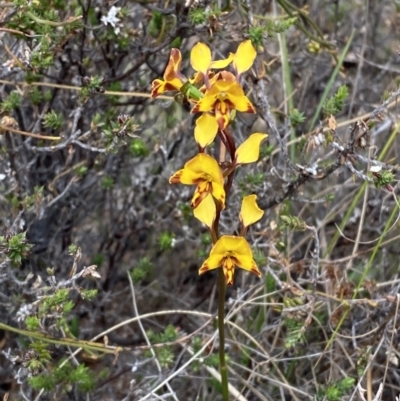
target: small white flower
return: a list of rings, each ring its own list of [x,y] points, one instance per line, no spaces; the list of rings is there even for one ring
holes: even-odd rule
[[[382,167],[378,165],[374,165],[370,167],[370,172],[375,173],[377,173],[381,171],[382,169]]]
[[[107,15],[108,16],[103,16],[102,15],[101,20],[104,25],[111,25],[114,29],[115,34],[118,35],[120,31],[120,27],[118,25],[119,21],[120,23],[120,18],[116,17],[121,8],[119,7],[112,6],[109,11]]]
[[[17,312],[15,317],[18,322],[24,322],[28,316],[32,315],[34,311],[33,305],[31,304],[23,304]]]

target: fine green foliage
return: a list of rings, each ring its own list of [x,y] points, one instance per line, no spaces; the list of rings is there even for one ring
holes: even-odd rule
[[[87,290],[85,289],[81,289],[80,294],[82,298],[87,300],[90,301],[94,300],[97,296],[98,294],[98,290],[96,289]],[[65,312],[65,309],[64,310]]]
[[[30,377],[29,382],[33,389],[39,390],[42,388],[48,391],[57,390],[57,392],[66,391],[69,386],[76,384],[81,391],[86,393],[91,391],[94,387],[96,383],[94,374],[90,371],[88,367],[83,364],[73,367],[69,364],[67,364],[62,367],[56,367],[52,369],[47,373],[44,372],[36,376]]]
[[[256,173],[248,172],[243,178],[243,179],[238,180],[238,185],[241,190],[243,195],[248,194],[254,192],[257,187],[258,186],[262,184],[265,179],[265,177],[263,173]]]
[[[282,33],[288,30],[292,26],[296,23],[297,19],[298,18],[294,17],[283,20],[277,21],[268,21],[265,25],[261,25],[253,27],[250,27],[249,32],[249,37],[253,44],[256,48],[262,45],[264,36],[271,37],[276,37],[277,34]]]
[[[346,395],[353,387],[355,382],[355,379],[351,377],[347,377],[343,379],[329,385],[324,392],[325,393],[324,395],[328,401],[338,401],[342,400],[342,397]]]
[[[21,105],[22,101],[22,97],[19,95],[17,91],[12,91],[0,104],[0,110],[3,112],[9,112],[17,108]]]
[[[147,146],[142,140],[138,139],[135,139],[131,141],[129,149],[133,157],[145,157],[149,155],[150,154],[150,150]]]
[[[30,251],[32,245],[27,242],[26,236],[26,232],[21,232],[20,234],[12,235],[0,236],[0,252],[6,255],[9,260],[13,266],[19,266],[24,258],[26,258]]]
[[[206,258],[208,254],[209,249],[212,244],[212,240],[211,236],[209,232],[205,232],[207,233],[202,233],[200,237],[201,247],[198,249],[197,254],[197,255],[200,260]]]
[[[35,316],[28,316],[25,321],[26,326],[28,330],[33,331],[39,328],[40,322],[39,318]]]
[[[60,129],[63,123],[63,118],[62,114],[58,114],[53,110],[47,113],[46,113],[43,119],[43,123],[44,127],[49,128],[55,129],[56,130]]]
[[[253,255],[254,259],[258,266],[262,266],[267,264],[267,258],[265,254],[261,249],[257,248],[256,247],[253,251]]]
[[[153,36],[158,36],[162,27],[163,18],[162,13],[156,10],[155,9],[152,13],[152,17],[149,23],[149,33]]]
[[[157,333],[151,330],[147,331],[146,333],[151,343],[156,343],[157,344],[176,341],[177,337],[177,332],[174,326],[168,325],[163,332]],[[175,358],[173,350],[171,346],[165,345],[166,346],[152,348],[154,351],[162,367],[167,368],[171,367],[172,363],[173,363]],[[148,357],[151,357],[151,352],[147,350]]]
[[[145,258],[140,259],[136,266],[131,270],[130,275],[134,284],[136,284],[146,279],[150,278],[153,272],[153,266],[149,259],[147,257],[143,257]]]
[[[112,188],[114,184],[114,181],[113,177],[109,176],[103,177],[101,184],[102,188],[106,189],[110,189]]]
[[[378,173],[373,173],[373,178],[374,184],[376,188],[380,188],[384,187],[391,191],[394,189],[391,186],[395,178],[395,177],[392,171],[384,170],[382,170]]]
[[[307,229],[306,223],[296,216],[288,215],[281,215],[280,218],[282,226],[283,227],[287,227],[293,230],[298,231],[303,231]]]
[[[192,10],[189,12],[189,18],[190,22],[194,25],[198,25],[206,23],[208,17],[208,13],[202,8],[199,7],[199,8],[190,9]]]
[[[290,317],[284,319],[284,325],[286,329],[285,344],[286,349],[290,349],[294,347],[298,344],[305,341],[306,337],[305,338],[304,327],[302,321],[298,319],[294,318],[288,318]]]
[[[103,85],[103,82],[104,78],[100,76],[95,76],[89,77],[85,76],[82,80],[82,85],[83,83],[82,89],[80,92],[80,99],[81,103],[85,103],[88,99],[94,96],[99,94],[104,93],[105,89]]]
[[[193,219],[191,206],[186,203],[182,202],[183,203],[180,203],[178,207],[185,221],[189,221]]]
[[[306,117],[305,117],[304,113],[303,113],[296,109],[292,109],[290,112],[289,117],[291,125],[295,128],[305,121]]]
[[[272,153],[275,149],[275,146],[271,144],[270,145],[266,144],[267,145],[262,145],[260,149],[260,160],[266,158],[268,158]]]
[[[348,96],[349,95],[347,86],[343,85],[338,88],[336,94],[326,100],[323,106],[323,111],[326,117],[330,115],[335,115],[342,111],[345,102]]]
[[[160,234],[159,240],[159,244],[162,251],[170,250],[173,246],[174,242],[174,237],[173,233],[165,232],[164,232]]]

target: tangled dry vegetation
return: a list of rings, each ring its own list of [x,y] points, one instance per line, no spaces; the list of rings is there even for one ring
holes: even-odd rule
[[[210,238],[187,206],[192,188],[169,186],[168,177],[192,156],[194,119],[187,107],[166,96],[152,101],[149,97],[151,81],[162,76],[171,47],[179,47],[184,56],[183,71],[190,73],[188,53],[200,39],[221,57],[236,49],[238,42],[249,37],[249,27],[259,27],[263,40],[255,68],[245,76],[246,90],[259,112],[254,116],[238,114],[235,129],[244,139],[252,132],[268,132],[269,137],[256,168],[242,168],[234,192],[256,192],[265,217],[251,231],[251,242],[263,279],[238,271],[234,286],[228,289],[226,318],[231,400],[376,400],[393,401],[400,395],[399,350],[399,211],[397,198],[399,34],[400,3],[394,0],[364,1],[279,0],[273,1],[107,1],[13,0],[0,3],[0,251],[0,394],[4,400],[220,400],[215,320],[216,302],[215,276],[211,273],[198,277],[198,269],[210,249]],[[233,203],[221,222],[227,233],[236,232],[239,206]],[[297,21],[280,35],[275,28],[289,17]]]

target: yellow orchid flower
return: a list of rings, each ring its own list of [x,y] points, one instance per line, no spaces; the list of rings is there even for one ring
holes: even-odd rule
[[[242,224],[244,231],[250,225],[255,223],[261,219],[264,215],[264,211],[259,208],[256,201],[257,195],[253,194],[244,197],[242,201],[241,209],[239,217]]]
[[[239,45],[236,53],[233,58],[233,66],[235,70],[237,77],[244,72],[250,69],[253,64],[256,57],[257,53],[252,44],[250,40],[246,40]]]
[[[202,74],[204,80],[208,80],[208,73],[210,69],[221,69],[226,67],[232,62],[234,55],[231,53],[227,59],[212,61],[212,57],[210,48],[206,44],[199,42],[192,48],[190,56],[190,62],[193,68],[197,73]]]
[[[257,161],[259,157],[260,145],[263,140],[269,136],[267,134],[259,133],[254,133],[247,138],[237,149],[235,153],[235,161],[236,165],[252,163]]]
[[[202,274],[206,272],[217,268],[221,266],[225,276],[227,285],[232,285],[233,281],[234,271],[236,266],[240,267],[255,274],[260,278],[261,274],[254,260],[250,246],[244,237],[223,235],[218,240],[211,249],[209,257],[204,262],[199,270],[199,274]]]
[[[237,110],[243,112],[252,113],[256,112],[252,104],[247,97],[246,97],[242,88],[236,81],[217,80],[205,94],[205,96],[199,100],[190,113],[205,112],[213,112],[220,129],[222,130],[230,123],[230,114],[232,110]]]
[[[173,48],[171,51],[169,61],[168,63],[162,79],[156,79],[152,82],[151,97],[154,98],[167,91],[179,91],[183,84],[185,83],[186,79],[180,72],[181,65],[182,61],[182,57],[181,53],[179,49]]]
[[[225,200],[224,179],[220,168],[217,161],[212,157],[204,153],[200,153],[186,163],[183,169],[179,170],[172,175],[169,180],[170,184],[179,183],[189,185],[197,185],[196,189],[191,202],[192,208],[197,208],[202,201],[210,194],[220,203],[222,210],[225,206]]]

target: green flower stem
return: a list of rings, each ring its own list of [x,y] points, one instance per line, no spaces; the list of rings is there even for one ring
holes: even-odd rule
[[[221,390],[223,398],[223,401],[229,401],[228,382],[228,378],[225,354],[225,304],[226,280],[222,266],[218,270],[218,285],[219,289],[218,312],[218,322],[219,344],[219,357],[221,381]],[[216,218],[214,224],[214,235],[218,240],[219,234],[219,222],[221,211],[219,204],[217,208]],[[232,144],[228,143],[228,137],[224,137],[227,141],[226,145],[220,135],[221,142],[220,145],[222,149],[226,147],[232,156]],[[226,150],[220,152],[220,163],[224,162]],[[232,181],[231,184],[225,187],[226,198],[228,195]],[[230,177],[232,176],[231,181],[233,178],[233,172]]]
[[[218,320],[219,342],[219,355],[220,367],[221,381],[223,400],[225,401],[229,401],[228,382],[227,368],[226,364],[225,353],[225,327],[224,323],[225,313],[225,303],[226,283],[224,273],[222,268],[218,268],[218,273],[219,296],[218,315]]]
[[[229,401],[228,382],[227,368],[226,364],[225,353],[225,328],[224,324],[225,312],[225,303],[226,283],[224,273],[222,267],[218,269],[218,284],[219,290],[218,313],[219,350],[220,371],[221,377],[221,386],[223,398],[224,401]],[[219,221],[221,209],[218,204],[217,209],[216,218],[213,227],[210,231],[213,243],[214,245],[217,241],[219,236],[218,232],[219,230]]]

